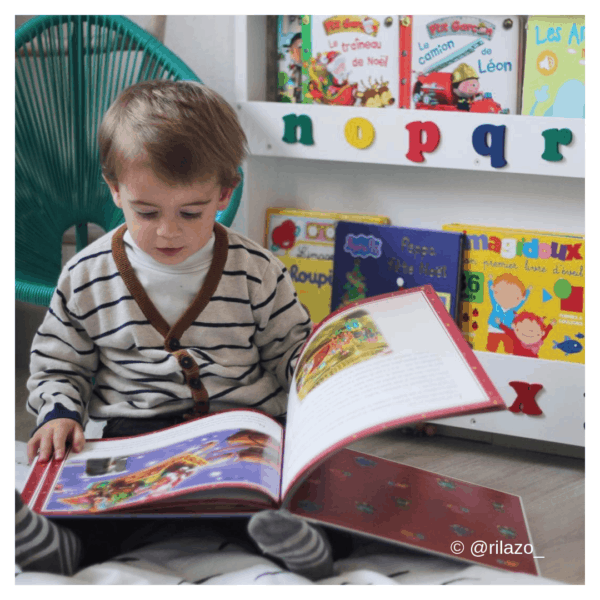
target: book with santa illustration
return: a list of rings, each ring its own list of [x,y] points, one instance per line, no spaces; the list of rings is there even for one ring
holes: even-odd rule
[[[379,108],[398,108],[399,64],[399,36],[397,15],[353,15],[340,14],[331,16],[313,15],[303,15],[302,25],[303,79],[303,102],[342,106],[361,106]]]
[[[217,413],[156,432],[127,438],[87,441],[84,450],[43,464],[34,460],[22,497],[36,512],[53,517],[248,515],[265,508],[283,507],[312,521],[456,558],[452,543],[482,540],[491,545],[501,540],[505,546],[479,557],[467,550],[458,558],[503,569],[537,574],[523,508],[516,496],[346,449],[354,441],[403,424],[447,416],[505,409],[505,404],[430,285],[364,300],[331,315],[313,331],[303,348],[293,376],[285,429],[273,418],[254,410],[239,409]],[[515,557],[514,544],[531,548]]]

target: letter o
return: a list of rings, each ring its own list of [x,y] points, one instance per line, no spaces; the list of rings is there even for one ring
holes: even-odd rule
[[[375,132],[373,125],[367,120],[363,118],[357,117],[349,120],[345,126],[344,133],[347,141],[355,148],[362,149],[369,147],[374,142]]]

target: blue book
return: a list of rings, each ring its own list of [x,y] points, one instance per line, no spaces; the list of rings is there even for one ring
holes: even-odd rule
[[[464,234],[457,232],[340,221],[336,225],[331,312],[358,300],[382,294],[429,284],[434,288],[449,313],[456,322],[458,315],[458,302],[460,295]]]

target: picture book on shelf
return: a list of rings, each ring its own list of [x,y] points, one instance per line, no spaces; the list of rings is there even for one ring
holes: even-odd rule
[[[519,114],[520,95],[523,19],[518,16],[438,15],[434,16],[404,15],[400,17],[400,107],[432,110]]]
[[[522,114],[534,116],[572,117],[585,118],[585,16],[552,16],[530,16],[527,25],[527,45],[526,49],[523,87]]]
[[[463,235],[457,232],[339,221],[336,228],[331,309],[335,310],[357,300],[401,289],[407,289],[426,284],[432,285],[452,318],[457,320],[462,262]]]
[[[281,506],[312,520],[452,557],[451,543],[456,540],[531,544],[519,497],[345,449],[353,441],[406,423],[461,414],[506,409],[505,404],[430,285],[362,301],[330,316],[312,332],[301,352],[292,380],[285,429],[273,418],[254,410],[239,409],[217,413],[156,432],[125,438],[87,441],[83,451],[74,454],[68,449],[64,459],[41,463],[35,458],[22,497],[35,512],[53,517],[96,517],[132,515],[174,516],[181,515],[248,515],[259,510]],[[503,569],[537,573],[532,554],[515,556],[499,547],[479,558],[465,551],[463,559]]]
[[[443,226],[445,230],[465,233],[464,276],[460,310],[460,322],[465,339],[476,350],[585,364],[585,257],[583,236],[531,230],[490,227],[476,225],[450,224]]]
[[[277,87],[278,93],[277,100],[283,102],[298,103],[302,102],[302,52],[301,15],[278,15],[268,21],[270,27],[276,26],[275,38],[277,62],[276,67]],[[269,76],[273,75],[269,69]]]
[[[383,216],[313,211],[309,210],[277,208],[269,208],[266,213],[265,246],[281,260],[289,271],[300,301],[308,311],[314,323],[318,323],[330,313],[334,242],[335,238],[335,225],[339,219],[377,223],[390,223],[389,218]]]
[[[399,74],[398,15],[346,15],[339,14],[334,16],[303,15],[302,36],[303,60],[303,102],[343,106],[359,106],[383,108],[398,108]]]

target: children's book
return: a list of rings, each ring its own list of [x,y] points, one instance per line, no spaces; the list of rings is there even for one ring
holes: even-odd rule
[[[407,289],[426,284],[432,285],[452,318],[456,321],[460,291],[463,241],[464,237],[461,233],[445,231],[340,221],[336,228],[331,309],[335,310],[354,301],[402,289]]]
[[[443,227],[447,231],[465,232],[464,273],[460,311],[460,321],[463,334],[468,343],[477,350],[585,364],[585,303],[584,236],[530,230],[489,227],[476,225],[450,224]]]
[[[331,16],[303,15],[302,33],[304,102],[343,106],[359,106],[383,108],[398,108],[399,58],[398,15],[338,15]]]
[[[530,16],[527,25],[527,43],[525,57],[522,109],[522,114],[534,116],[575,117],[585,118],[585,16]]]
[[[277,52],[277,67],[276,71],[278,96],[277,100],[282,102],[297,103],[302,102],[302,54],[301,15],[278,15],[268,20],[269,26],[276,26],[275,41]]]
[[[294,513],[320,522],[436,553],[509,570],[537,573],[524,513],[518,497],[345,449],[348,444],[364,437],[407,423],[460,414],[505,409],[505,404],[430,285],[362,301],[332,315],[313,331],[303,348],[293,376],[285,430],[276,420],[255,410],[235,410],[217,413],[157,432],[125,438],[89,441],[80,453],[67,452],[64,458],[42,464],[34,460],[22,497],[38,513],[54,517],[68,516],[97,517],[126,515],[183,516],[249,514],[265,508],[284,506]],[[482,552],[472,552],[472,542],[483,540],[489,548]]]
[[[300,301],[308,311],[313,322],[318,323],[330,313],[335,226],[339,219],[354,221],[377,223],[390,223],[389,218],[382,216],[345,213],[323,212],[307,210],[278,208],[269,208],[266,213],[265,246],[283,262],[290,274]]]
[[[437,15],[432,16],[404,15],[400,17],[400,107],[432,110],[519,114],[523,32],[524,22],[520,16]]]

